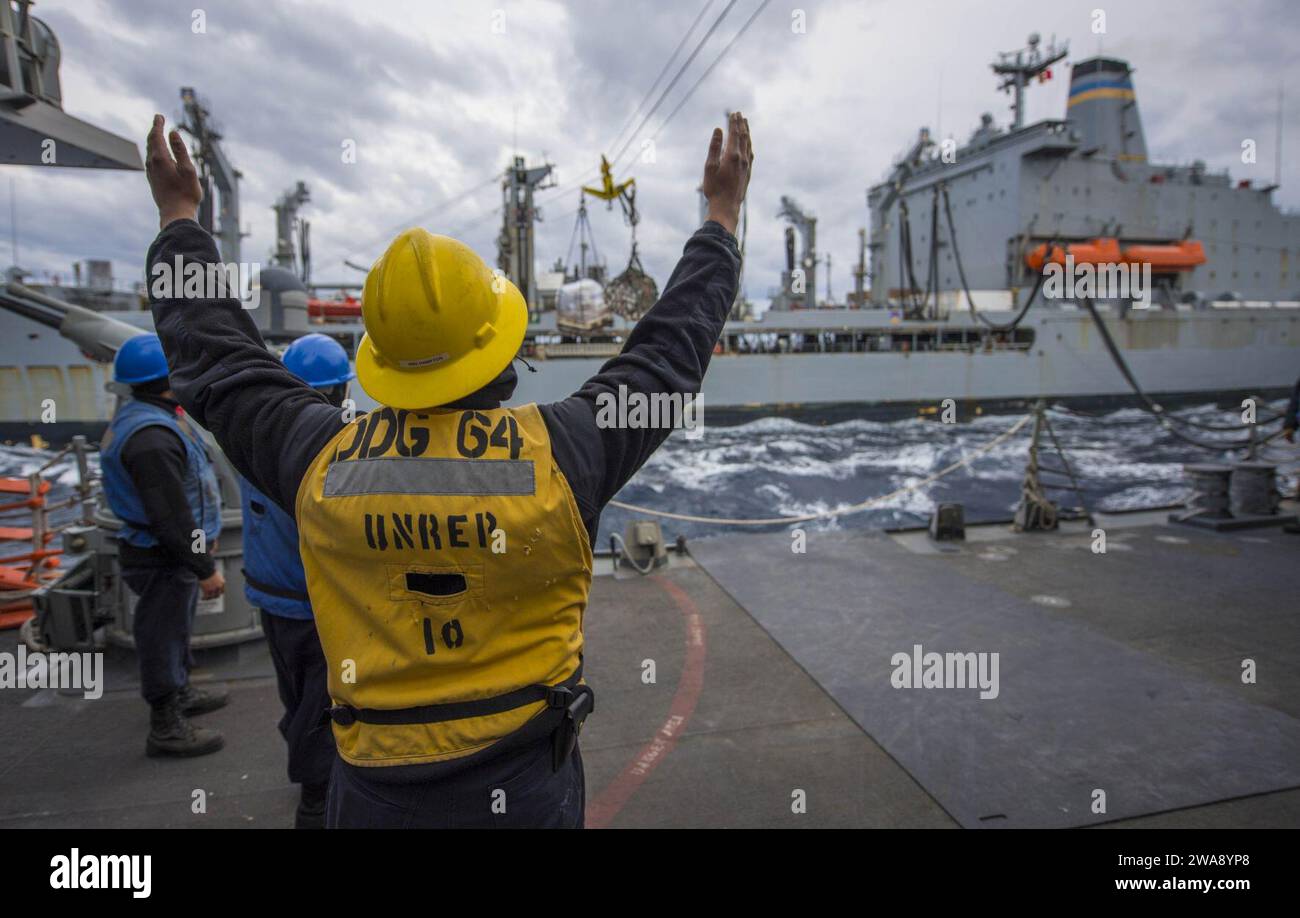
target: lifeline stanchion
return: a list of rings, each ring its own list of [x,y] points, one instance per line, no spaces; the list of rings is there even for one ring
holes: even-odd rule
[[[1021,490],[1021,499],[1014,516],[1014,526],[1017,531],[1049,531],[1058,528],[1058,509],[1047,496],[1039,479],[1038,453],[1045,422],[1045,402],[1041,399],[1036,402],[1033,413],[1034,425],[1029,450],[1029,455]]]

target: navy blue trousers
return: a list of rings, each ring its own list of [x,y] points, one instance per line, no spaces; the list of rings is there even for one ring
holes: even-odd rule
[[[330,784],[326,818],[327,828],[583,828],[585,807],[585,778],[578,748],[558,771],[553,771],[550,739],[544,739],[448,778],[433,782],[408,784],[382,783],[364,775],[365,770],[337,761]]]
[[[198,579],[188,568],[176,566],[122,568],[122,578],[138,599],[135,607],[133,632],[140,669],[142,696],[151,704],[158,703],[187,684],[193,661],[190,646],[190,637],[199,594]]]
[[[285,710],[278,727],[288,746],[288,777],[291,782],[318,789],[322,792],[328,783],[337,755],[330,723],[324,716],[330,704],[327,686],[327,665],[313,620],[282,617],[261,610],[262,627],[267,639],[277,679],[278,692]]]

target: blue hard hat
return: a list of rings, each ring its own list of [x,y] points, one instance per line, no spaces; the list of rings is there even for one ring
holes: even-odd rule
[[[160,339],[156,334],[146,333],[128,339],[117,351],[114,361],[114,380],[119,383],[135,385],[168,377],[169,369]]]
[[[310,333],[293,341],[282,355],[285,367],[314,388],[325,388],[347,382],[355,376],[344,348],[334,339],[319,333]]]

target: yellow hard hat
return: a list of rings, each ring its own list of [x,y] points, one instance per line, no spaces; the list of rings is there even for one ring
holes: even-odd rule
[[[372,267],[365,282],[361,312],[366,330],[356,355],[357,376],[364,390],[382,405],[410,409],[434,407],[456,401],[492,381],[513,360],[523,340],[528,320],[527,303],[517,287],[502,275],[494,273],[477,254],[462,242],[415,227],[399,234]]]

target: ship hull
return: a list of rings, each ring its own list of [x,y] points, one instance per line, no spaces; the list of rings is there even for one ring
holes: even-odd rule
[[[1126,404],[1134,394],[1112,360],[1087,312],[1057,309],[1032,313],[1023,326],[1033,331],[1033,342],[1021,348],[986,351],[974,345],[965,350],[747,353],[720,353],[713,356],[703,389],[706,422],[725,423],[728,419],[780,413],[846,417],[890,415],[953,400],[962,411],[977,406],[985,410],[1041,398],[1084,404]],[[1300,373],[1300,310],[1280,308],[1134,311],[1123,319],[1113,314],[1104,319],[1137,379],[1149,395],[1224,402],[1243,393],[1278,394],[1289,390]],[[91,361],[55,332],[14,318],[28,333],[5,335],[0,343],[0,376],[5,384],[0,406],[0,435],[11,438],[33,432],[53,440],[84,425],[103,423],[113,411],[114,395],[106,389],[109,367]],[[557,401],[576,391],[605,363],[605,356],[536,360],[537,373],[522,372],[514,403]],[[356,386],[353,392],[362,410],[374,405]],[[965,316],[944,326],[951,329],[969,321]]]

